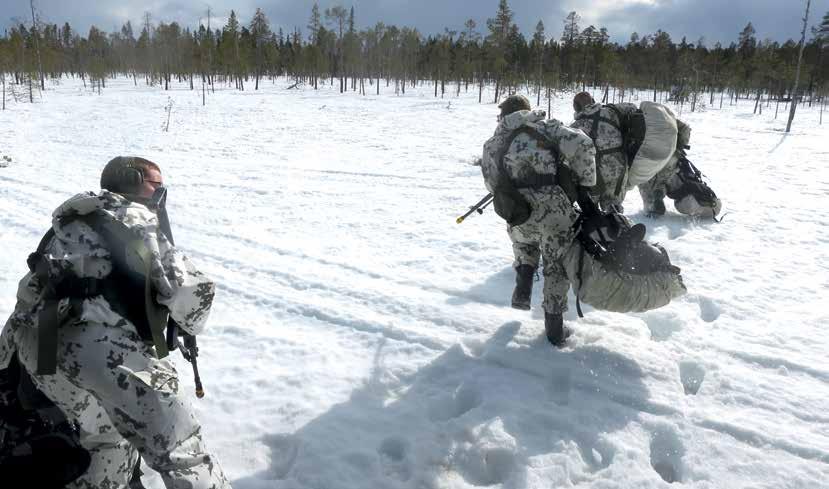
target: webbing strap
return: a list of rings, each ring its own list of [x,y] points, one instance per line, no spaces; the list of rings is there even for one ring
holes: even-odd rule
[[[45,300],[41,310],[38,315],[38,320],[37,375],[52,375],[56,373],[57,359],[58,330],[69,317],[80,314],[83,298],[70,298],[67,310],[59,311],[60,299],[55,298]]]
[[[548,186],[557,185],[557,174],[534,174],[532,175],[513,182],[516,189],[536,189]]]
[[[38,338],[37,375],[52,375],[56,373],[57,353],[57,343],[58,327],[61,322],[58,312],[59,300],[47,300],[43,305],[41,310],[38,315]]]
[[[579,319],[584,317],[582,310],[580,306],[580,291],[583,284],[583,276],[584,254],[585,252],[583,247],[580,247],[579,256],[578,277],[579,285],[578,289],[575,294],[576,296],[576,306],[577,312]]]

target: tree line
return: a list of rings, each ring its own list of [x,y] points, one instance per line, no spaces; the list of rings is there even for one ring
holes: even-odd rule
[[[500,0],[497,12],[480,27],[470,18],[460,31],[446,29],[442,34],[424,36],[417,29],[379,23],[359,31],[355,26],[355,9],[338,5],[321,11],[317,4],[312,7],[305,32],[298,28],[290,32],[271,28],[270,21],[260,8],[246,24],[232,10],[224,25],[216,26],[208,9],[206,19],[193,28],[174,22],[155,22],[147,12],[138,27],[127,21],[117,32],[107,33],[92,25],[84,37],[67,23],[60,25],[41,22],[33,10],[33,23],[20,22],[0,36],[0,69],[5,103],[6,81],[31,100],[51,80],[77,76],[99,92],[111,77],[127,75],[135,81],[168,89],[172,80],[210,91],[219,83],[241,90],[258,89],[263,80],[290,77],[292,86],[330,84],[342,91],[379,92],[382,83],[400,93],[420,83],[433,83],[435,97],[476,88],[481,102],[484,87],[495,85],[495,100],[520,88],[533,90],[539,105],[543,95],[565,87],[602,89],[604,99],[623,100],[632,90],[653,92],[653,98],[667,97],[697,105],[706,94],[714,105],[716,93],[722,96],[779,99],[790,98],[801,43],[790,40],[783,42],[759,39],[750,21],[731,44],[707,44],[704,39],[675,41],[665,30],[650,34],[632,33],[626,43],[612,42],[606,27],[584,26],[578,12],[572,12],[562,21],[561,34],[552,35],[540,19],[529,39],[517,27],[507,0]],[[802,92],[811,99],[826,92],[829,79],[829,12],[803,44]]]

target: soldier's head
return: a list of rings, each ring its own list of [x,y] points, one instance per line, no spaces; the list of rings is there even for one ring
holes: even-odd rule
[[[512,95],[506,98],[498,107],[500,109],[499,120],[502,119],[508,115],[521,110],[531,110],[531,106],[529,100],[522,95],[516,95]]]
[[[164,186],[160,168],[156,163],[140,157],[127,157],[119,156],[109,161],[102,171],[100,184],[101,188],[113,192],[137,197],[143,199],[150,199],[157,189]]]
[[[573,100],[573,108],[577,113],[582,111],[586,107],[595,103],[595,102],[591,94],[587,92],[581,92],[576,94]]]

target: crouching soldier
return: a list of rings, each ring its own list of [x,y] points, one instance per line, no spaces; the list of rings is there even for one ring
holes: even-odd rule
[[[631,163],[625,143],[622,124],[623,117],[638,110],[635,105],[627,103],[611,105],[597,104],[589,93],[581,92],[574,97],[573,104],[575,121],[569,126],[575,129],[580,129],[592,139],[596,148],[596,162],[597,176],[596,185],[592,188],[591,193],[602,209],[606,211],[614,210],[623,213],[623,204],[627,191],[627,179],[628,169]]]
[[[102,193],[81,193],[66,201],[54,212],[52,226],[28,261],[30,272],[20,282],[16,307],[0,335],[0,370],[17,360],[38,388],[72,422],[78,423],[80,443],[90,456],[88,469],[68,487],[127,488],[140,455],[146,464],[160,474],[167,488],[227,489],[231,487],[215,457],[206,450],[199,425],[185,396],[180,392],[178,376],[167,356],[164,326],[175,324],[185,333],[195,336],[204,329],[214,294],[214,285],[173,245],[163,206],[164,187],[160,166],[142,158],[118,157],[106,164],[101,177]]]
[[[564,190],[579,186],[592,187],[596,181],[595,151],[592,140],[580,131],[571,129],[556,120],[547,120],[544,111],[532,111],[528,100],[519,94],[508,97],[500,106],[499,122],[494,135],[483,146],[482,171],[486,186],[493,195],[496,213],[508,222],[507,230],[513,244],[517,277],[512,303],[514,307],[529,309],[533,276],[540,259],[543,264],[543,306],[545,313],[545,328],[547,339],[556,346],[562,346],[570,332],[563,324],[563,314],[567,309],[568,278],[562,264],[564,254],[574,237],[572,227],[577,216],[572,204],[574,196]]]
[[[685,152],[690,146],[691,127],[677,118],[678,135],[677,142],[677,150],[666,166],[651,179],[638,185],[643,204],[643,209],[648,216],[655,217],[664,215],[666,211],[664,200],[666,196],[674,201],[674,205],[677,211],[683,214],[695,217],[706,217],[715,218],[722,211],[722,202],[702,178],[702,173],[690,162]]]

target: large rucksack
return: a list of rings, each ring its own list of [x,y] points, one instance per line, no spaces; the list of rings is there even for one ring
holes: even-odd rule
[[[598,309],[616,312],[642,312],[663,306],[686,292],[680,273],[680,269],[672,264],[665,249],[658,245],[644,241],[645,226],[641,224],[632,225],[626,217],[614,211],[606,212],[588,208],[583,209],[579,218],[574,225],[576,238],[568,249],[564,260],[565,268],[577,299],[577,312],[582,316],[580,302],[584,302]]]
[[[702,178],[702,173],[687,157],[684,151],[677,151],[678,159],[676,177],[680,185],[669,185],[666,195],[674,200],[674,204],[678,211],[684,214],[700,217],[716,217],[722,209],[722,203],[715,193]]]
[[[113,270],[106,278],[77,277],[62,261],[62,257],[54,257],[46,252],[47,247],[55,236],[54,228],[50,228],[41,240],[36,251],[30,254],[27,261],[31,274],[37,278],[43,290],[40,298],[43,304],[38,313],[38,342],[37,375],[53,375],[56,370],[58,328],[66,322],[79,317],[84,300],[100,295],[106,299],[112,309],[122,316],[130,320],[144,341],[155,346],[158,358],[163,358],[169,354],[169,347],[163,331],[168,323],[168,310],[155,302],[151,279],[151,250],[123,223],[100,211],[66,218],[83,221],[103,239],[111,256]]]
[[[620,120],[619,129],[622,135],[623,147],[628,158],[629,168],[627,178],[627,187],[631,188],[649,180],[665,166],[673,155],[677,145],[678,129],[676,118],[672,112],[665,106],[657,103],[645,101],[640,104],[640,108],[633,112],[624,113],[613,105],[606,106],[615,112]]]

